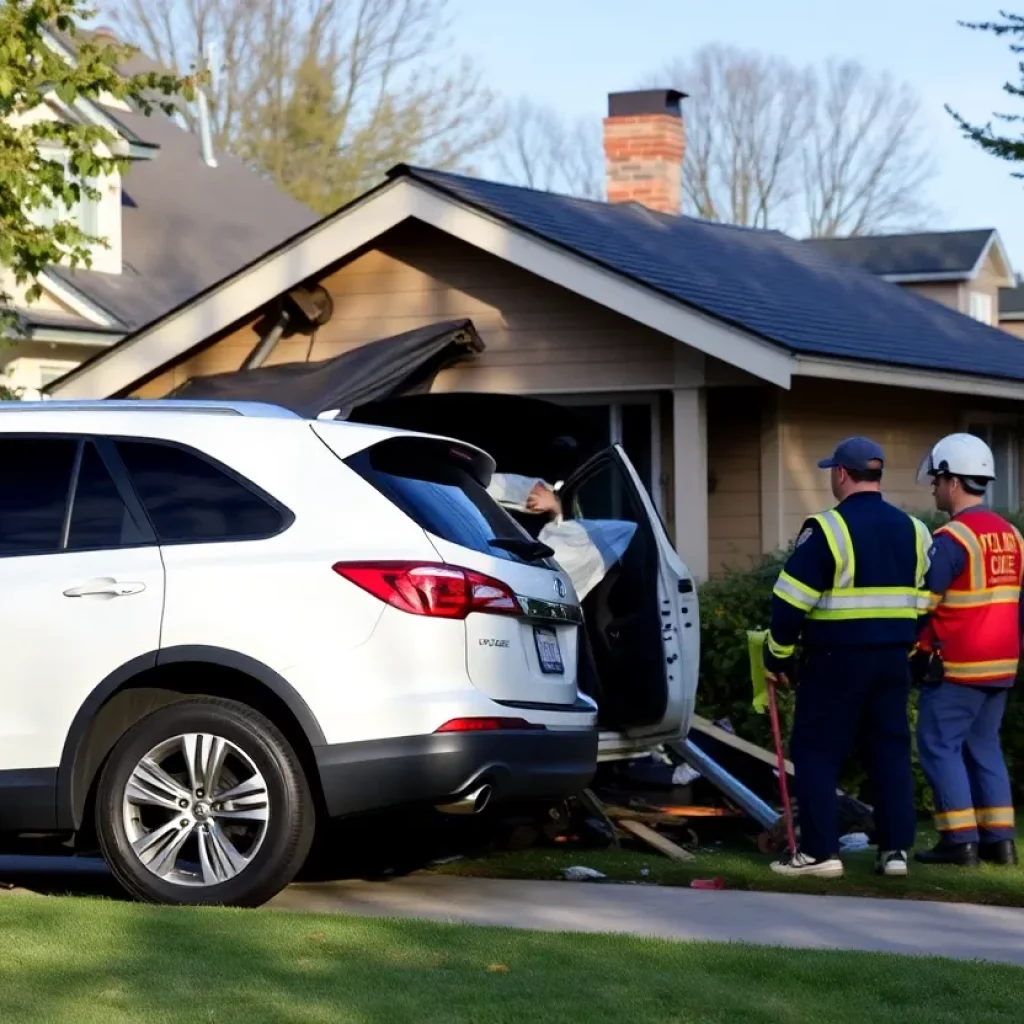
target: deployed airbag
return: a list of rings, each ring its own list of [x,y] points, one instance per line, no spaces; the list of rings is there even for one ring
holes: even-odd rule
[[[569,576],[580,601],[584,599],[623,556],[637,529],[637,524],[622,520],[567,519],[561,515],[541,529],[537,539],[552,549],[556,561]],[[527,511],[526,503],[530,492],[537,483],[550,487],[540,478],[510,474],[494,473],[487,492],[501,505],[520,512]]]

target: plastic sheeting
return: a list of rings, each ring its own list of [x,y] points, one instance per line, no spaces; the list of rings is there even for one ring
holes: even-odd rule
[[[556,561],[569,576],[580,601],[585,598],[623,556],[637,529],[637,524],[622,520],[567,519],[560,516],[541,529],[537,539],[552,548]],[[538,483],[550,488],[549,484],[538,478],[512,474],[494,473],[487,492],[502,505],[520,511],[526,511],[526,500],[532,488]]]

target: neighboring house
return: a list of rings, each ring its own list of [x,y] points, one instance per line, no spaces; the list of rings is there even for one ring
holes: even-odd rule
[[[114,132],[131,163],[123,177],[116,173],[98,184],[100,200],[84,199],[77,209],[61,213],[76,219],[82,230],[107,240],[107,247],[94,246],[92,268],[51,267],[39,279],[44,296],[29,306],[24,293],[0,267],[0,289],[12,295],[21,326],[16,344],[0,347],[0,371],[8,383],[34,398],[45,385],[252,261],[273,246],[315,222],[316,214],[225,154],[203,154],[199,137],[159,111],[148,116],[109,95],[95,103],[81,99],[69,107],[54,95],[32,113],[34,118],[71,119],[100,124]],[[46,40],[72,61],[75,55],[69,39],[53,33]],[[156,66],[139,55],[121,70],[131,75]]]
[[[999,297],[999,325],[1002,329],[1024,339],[1024,284],[1018,276],[1013,287],[1001,289]]]
[[[1017,284],[1007,253],[997,231],[993,229],[974,230],[816,239],[808,239],[805,243],[835,259],[854,266],[925,296],[989,325],[1000,326],[1001,290]]]
[[[944,433],[965,427],[986,433],[995,445],[1000,475],[993,498],[1015,508],[1020,502],[1020,413],[1024,396],[1024,345],[1009,335],[780,233],[732,227],[679,216],[678,157],[684,139],[678,92],[613,94],[604,131],[612,205],[402,166],[378,187],[95,357],[47,389],[54,398],[164,395],[191,376],[238,369],[274,320],[278,297],[298,285],[322,284],[333,298],[334,316],[313,334],[284,334],[268,363],[326,358],[381,337],[444,319],[470,317],[487,350],[438,376],[435,389],[529,394],[587,409],[612,440],[621,440],[650,487],[681,553],[697,575],[748,562],[789,542],[806,515],[832,504],[827,475],[814,465],[841,437],[864,432],[886,446],[888,497],[907,508],[926,508],[931,494],[915,484],[916,468],[929,446]]]

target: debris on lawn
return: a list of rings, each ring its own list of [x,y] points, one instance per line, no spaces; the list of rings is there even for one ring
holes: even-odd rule
[[[841,851],[846,852],[853,852],[867,849],[869,845],[869,838],[867,834],[863,832],[857,832],[840,836],[840,843]]]
[[[563,869],[562,874],[564,879],[572,881],[588,881],[604,879],[606,875],[595,869],[584,866],[572,866]]]
[[[726,888],[725,878],[717,877],[712,879],[695,879],[691,880],[689,887],[693,889],[702,890],[722,890]]]
[[[640,839],[669,858],[678,861],[691,861],[695,859],[694,854],[682,848],[643,823],[635,820],[624,819],[619,822],[619,827]]]

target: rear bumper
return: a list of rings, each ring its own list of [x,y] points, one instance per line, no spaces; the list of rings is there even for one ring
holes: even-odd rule
[[[332,818],[407,804],[442,803],[457,798],[485,783],[492,787],[492,801],[544,798],[558,799],[580,791],[591,781],[597,766],[598,730],[549,730],[438,734],[318,747],[314,752],[327,809]]]

